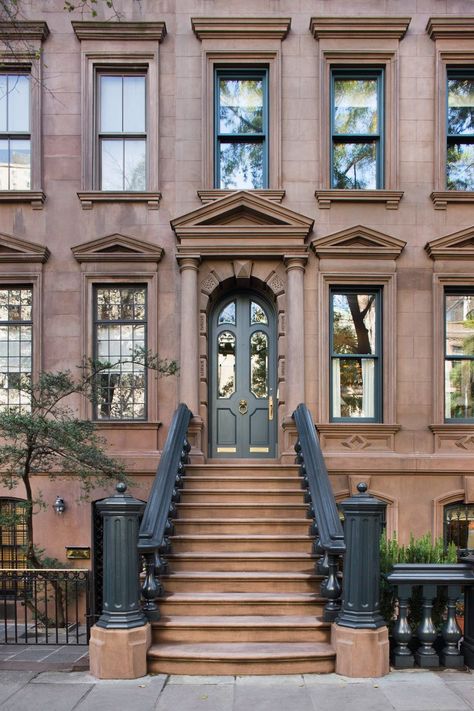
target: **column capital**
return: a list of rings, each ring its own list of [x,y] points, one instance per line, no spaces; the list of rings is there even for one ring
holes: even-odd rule
[[[185,270],[193,270],[197,272],[199,268],[199,265],[201,260],[200,255],[196,254],[192,254],[184,255],[178,254],[176,256],[181,272]]]
[[[286,267],[286,271],[288,272],[295,269],[304,272],[306,264],[308,257],[307,255],[290,255],[284,255],[284,262]]]

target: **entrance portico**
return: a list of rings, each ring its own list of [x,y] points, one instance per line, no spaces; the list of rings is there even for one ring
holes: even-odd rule
[[[191,456],[198,460],[211,456],[208,446],[211,422],[210,367],[211,346],[210,342],[209,315],[215,303],[223,298],[224,294],[249,289],[262,294],[274,307],[277,326],[275,330],[276,368],[274,411],[278,426],[278,440],[275,452],[280,459],[290,442],[283,439],[291,424],[288,419],[297,404],[304,399],[304,327],[303,282],[308,249],[307,238],[313,228],[313,220],[288,209],[274,201],[247,191],[238,191],[207,204],[170,222],[178,240],[177,254],[181,275],[180,401],[187,403],[195,416],[191,427],[192,449]],[[289,358],[287,344],[292,344]]]

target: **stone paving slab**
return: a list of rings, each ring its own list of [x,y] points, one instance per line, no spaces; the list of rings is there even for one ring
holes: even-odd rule
[[[56,684],[27,684],[10,696],[1,706],[1,711],[32,711],[32,709],[44,711],[72,711],[76,706],[82,697],[95,687],[92,685],[88,686],[81,684],[77,685],[69,684],[66,688]]]

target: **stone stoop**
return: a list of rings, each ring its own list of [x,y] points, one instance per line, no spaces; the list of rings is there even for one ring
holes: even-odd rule
[[[148,653],[148,672],[195,675],[230,674],[269,675],[274,674],[328,673],[335,671],[335,653],[330,644],[330,624],[322,621],[323,599],[319,595],[320,576],[316,575],[307,508],[297,466],[251,463],[247,464],[193,465],[188,467],[174,525],[167,575],[161,578],[166,593],[159,603],[161,618],[152,624],[152,644]]]

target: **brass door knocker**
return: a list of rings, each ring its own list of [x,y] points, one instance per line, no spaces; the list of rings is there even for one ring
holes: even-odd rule
[[[239,403],[239,411],[241,415],[245,415],[248,411],[248,404],[246,400],[245,399],[241,399]]]

